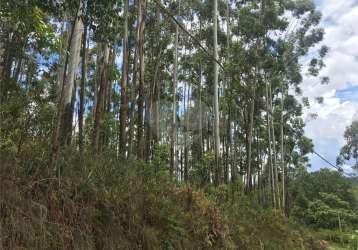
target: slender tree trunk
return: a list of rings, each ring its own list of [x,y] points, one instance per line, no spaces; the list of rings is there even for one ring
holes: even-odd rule
[[[57,95],[60,96],[61,94],[63,82],[63,78],[65,75],[64,71],[67,67],[66,61],[68,61],[68,57],[67,54],[69,50],[69,40],[71,39],[74,27],[69,27],[65,32],[66,21],[63,21],[62,24],[61,30],[61,34],[63,34],[65,43],[61,43],[60,48],[60,55],[58,68],[57,73]]]
[[[255,84],[252,88],[252,98],[250,106],[249,128],[248,135],[248,146],[247,159],[246,184],[246,193],[247,193],[251,192],[252,186],[252,171],[251,167],[252,159],[252,150],[253,132],[254,118],[255,98],[255,88],[256,90]]]
[[[231,158],[232,150],[231,131],[232,130],[231,125],[231,109],[229,106],[228,111],[227,123],[226,140],[226,145],[227,163],[227,168],[226,172],[227,172],[225,177],[226,181],[230,181],[229,176],[229,174],[232,168],[232,163]]]
[[[257,174],[258,178],[257,182],[258,198],[260,204],[263,204],[262,199],[262,179],[264,170],[263,169],[263,165],[261,148],[260,141],[260,128],[257,132],[256,139],[257,148],[257,152],[258,158],[257,156],[258,162],[258,170]]]
[[[214,94],[213,99],[214,105],[214,124],[215,158],[215,162],[216,181],[215,179],[216,185],[220,183],[222,178],[220,162],[220,133],[219,112],[218,89],[218,63],[216,62],[218,59],[218,43],[217,39],[218,13],[218,4],[217,0],[214,0],[213,19],[213,27],[214,31],[213,33],[214,53],[214,57],[216,61],[214,61]]]
[[[233,162],[231,158],[232,158],[232,149],[233,145],[232,140],[232,135],[231,130],[232,130],[231,126],[232,114],[231,106],[230,108],[231,103],[229,103],[228,108],[227,139],[227,160],[228,168],[227,172],[231,171],[231,176],[233,173],[233,168],[232,166]],[[228,0],[226,2],[226,24],[227,34],[226,49],[226,53],[227,59],[228,59],[230,51],[231,37],[231,32],[230,11],[230,1]],[[230,78],[227,74],[226,77],[227,88],[231,89],[231,83]],[[228,177],[227,175],[227,180],[229,181]]]
[[[83,130],[85,102],[85,88],[87,77],[87,42],[86,44],[87,38],[87,25],[85,22],[84,29],[84,30],[82,42],[82,68],[81,77],[80,96],[79,117],[79,148],[81,155],[83,152]]]
[[[0,24],[0,89],[1,91],[3,73],[5,60],[4,61],[5,57],[6,41],[5,43],[8,33],[6,28],[7,24],[4,22]],[[1,100],[1,94],[0,96],[0,102]]]
[[[106,99],[105,103],[106,111],[107,113],[111,112],[112,106],[112,81],[113,80],[109,79],[109,72],[113,71],[114,67],[115,67],[116,53],[115,48],[112,48],[112,50],[110,52],[108,69],[107,70],[107,81],[108,81],[106,93]]]
[[[277,161],[276,140],[274,124],[273,108],[272,103],[273,103],[272,96],[271,84],[269,82],[269,99],[270,111],[272,115],[271,119],[272,137],[273,162],[274,170],[275,185],[276,195],[277,205],[279,209],[281,208],[280,199],[280,190],[278,180],[278,170]]]
[[[230,167],[231,177],[231,181],[234,182],[236,181],[237,177],[237,164],[236,160],[237,150],[237,146],[235,142],[235,136],[236,127],[235,122],[232,122],[232,128],[230,131],[230,143],[231,141],[230,148],[231,156],[230,161],[231,169]]]
[[[153,102],[153,93],[155,86],[154,80],[155,76],[154,76],[151,82],[150,80],[148,88],[149,87],[146,92],[145,105],[144,125],[144,129],[145,133],[144,138],[145,143],[144,158],[146,162],[150,162],[151,156],[152,133],[151,122],[152,124],[152,116]],[[154,58],[154,50],[155,49],[151,48],[151,52],[148,64],[152,65],[156,61],[152,58]]]
[[[150,90],[152,94],[152,99],[151,97],[152,102],[151,106],[152,108],[152,112],[154,128],[151,128],[153,133],[154,130],[154,137],[153,135],[154,143],[156,144],[158,143],[160,136],[160,126],[159,122],[160,118],[160,114],[159,112],[160,106],[159,101],[160,103],[160,75],[159,70],[160,72],[161,62],[162,48],[160,47],[155,69],[154,73],[153,82],[153,90]]]
[[[146,0],[139,0],[138,3],[138,40],[139,62],[139,77],[138,100],[138,109],[137,132],[137,156],[140,160],[144,158],[144,138],[143,134],[144,130],[144,121],[143,117],[144,105],[144,87],[145,89],[144,83],[145,79],[144,78],[144,38],[145,18]]]
[[[198,141],[200,156],[199,154],[199,159],[201,160],[203,156],[204,152],[204,148],[203,129],[203,119],[202,100],[202,68],[200,65],[200,72],[199,89],[199,127],[199,143]]]
[[[128,140],[128,157],[126,158],[130,158],[134,152],[133,147],[134,143],[133,140],[134,136],[135,116],[135,102],[137,90],[138,69],[138,38],[136,39],[137,43],[135,47],[133,62],[132,83],[132,87],[130,93],[130,99],[131,105],[130,103],[129,118],[129,128],[127,142]]]
[[[71,124],[72,125],[68,127],[69,131],[68,130],[67,136],[65,140],[66,145],[71,145],[72,137],[73,128],[74,120],[73,122],[75,108],[76,98],[77,86],[77,82],[75,79],[74,84],[74,89],[72,93],[72,97],[70,107],[71,107],[70,111],[70,115],[67,122],[69,124]]]
[[[83,32],[83,24],[81,18],[77,18],[82,15],[82,1],[79,1],[79,6],[74,22],[72,26],[69,30],[71,30],[67,51],[70,53],[66,57],[64,66],[63,75],[58,79],[63,79],[63,83],[59,86],[61,87],[60,96],[58,103],[57,118],[53,133],[52,142],[52,153],[50,165],[52,167],[56,163],[58,155],[60,149],[60,145],[63,145],[70,126],[72,129],[72,124],[67,124],[68,119],[65,119],[70,115],[71,102],[72,96],[73,86],[75,79],[79,62],[82,32]],[[67,65],[69,69],[67,73]]]
[[[281,158],[282,178],[282,207],[283,211],[285,211],[286,205],[285,184],[285,163],[284,140],[284,116],[284,99],[285,95],[284,88],[284,84],[285,83],[281,82],[281,121],[280,125],[281,139]]]
[[[82,15],[82,1],[80,1],[80,5],[78,13],[74,25],[73,35],[71,38],[71,42],[68,69],[67,75],[64,79],[63,104],[63,110],[60,129],[60,141],[63,146],[66,142],[66,139],[70,138],[70,134],[72,133],[72,122],[73,110],[71,104],[73,96],[75,82],[77,73],[77,69],[80,61],[80,56],[81,42],[83,31],[83,26],[82,19],[77,17],[79,17]]]
[[[19,81],[19,78],[21,71],[23,59],[22,54],[18,60],[16,68],[14,75],[14,81],[17,82]]]
[[[266,99],[267,119],[267,123],[268,141],[268,145],[269,153],[268,151],[269,170],[269,183],[271,187],[273,207],[276,208],[276,189],[273,166],[272,158],[271,139],[271,121],[270,117],[271,117],[270,111],[270,107],[269,100],[270,102],[268,91],[268,85],[267,83],[265,87],[266,93]]]
[[[177,128],[176,121],[177,109],[176,105],[177,85],[178,63],[178,52],[179,28],[177,24],[176,27],[175,39],[174,58],[174,63],[173,84],[173,94],[172,113],[172,117],[171,138],[171,154],[170,169],[170,173],[171,177],[173,174],[173,170],[174,172],[177,167],[176,144],[176,132]],[[179,1],[179,16],[180,14],[180,0]]]
[[[128,105],[127,87],[128,81],[128,58],[129,60],[128,54],[129,56],[128,47],[128,7],[129,3],[127,2],[130,0],[124,0],[124,21],[123,54],[122,77],[121,95],[120,118],[120,142],[119,140],[120,146],[119,145],[121,157],[125,159],[126,151],[126,143],[127,145],[126,136],[126,125]]]
[[[100,54],[103,56],[100,60],[99,71],[99,82],[98,84],[99,88],[95,112],[92,139],[92,144],[94,152],[98,153],[100,148],[99,142],[100,134],[101,124],[104,108],[105,108],[104,101],[106,93],[108,80],[107,73],[109,61],[109,48],[108,44],[104,43],[106,44],[100,44],[100,50],[104,52]]]
[[[152,118],[153,98],[153,94],[151,90],[153,89],[153,85],[154,84],[150,83],[150,93],[147,99],[145,107],[145,128],[144,128],[146,132],[145,135],[145,147],[144,160],[145,158],[146,162],[149,162],[151,157],[151,150],[152,134],[152,130],[151,126]]]
[[[190,169],[189,162],[189,142],[190,124],[190,97],[191,87],[188,82],[187,85],[187,98],[186,96],[187,101],[185,117],[185,131],[184,129],[185,135],[185,165],[184,178],[187,183],[189,179],[189,167]]]
[[[156,145],[158,144],[161,137],[160,124],[160,93],[161,83],[161,79],[158,78],[155,82],[154,93],[154,104],[153,102],[154,108],[153,106],[154,112],[154,127],[155,131],[154,136],[154,144]]]

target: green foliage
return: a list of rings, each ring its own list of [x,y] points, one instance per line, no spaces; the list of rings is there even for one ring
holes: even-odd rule
[[[353,231],[349,232],[342,232],[338,230],[322,230],[322,229],[314,233],[317,237],[323,240],[330,242],[331,248],[334,249],[341,250],[339,249],[346,250],[356,250],[358,246],[358,230]]]
[[[179,39],[179,85],[187,87],[188,94],[179,86],[177,128],[176,128],[178,159],[188,157],[181,164],[190,172],[185,184],[173,180],[175,176],[168,176],[170,149],[168,139],[171,133],[170,114],[172,110],[174,26],[154,1],[148,1],[144,13],[144,56],[140,58],[141,44],[138,27],[138,1],[129,1],[128,27],[129,37],[129,62],[128,75],[127,103],[121,103],[123,92],[119,57],[122,53],[123,13],[122,9],[123,1],[111,0],[69,0],[65,1],[33,0],[13,0],[0,5],[1,30],[4,35],[4,66],[0,73],[0,187],[7,192],[0,196],[1,248],[58,249],[318,249],[325,249],[278,211],[262,207],[257,201],[263,199],[265,205],[270,204],[271,193],[268,174],[263,172],[270,146],[278,145],[280,124],[284,130],[285,160],[288,164],[287,183],[296,178],[288,201],[291,214],[305,224],[316,227],[337,228],[337,216],[344,227],[356,223],[356,189],[336,176],[324,174],[311,177],[303,171],[313,147],[311,140],[304,136],[304,123],[302,117],[302,106],[295,96],[283,91],[294,88],[299,94],[302,75],[301,58],[311,59],[308,71],[315,77],[324,66],[323,59],[329,49],[323,45],[316,57],[311,58],[307,51],[323,39],[323,30],[316,27],[322,18],[311,0],[263,1],[265,6],[259,1],[230,1],[229,6],[219,0],[219,20],[229,21],[230,37],[219,24],[219,60],[224,62],[220,93],[221,130],[223,155],[222,161],[227,169],[227,183],[213,187],[212,182],[217,170],[213,150],[212,99],[213,65],[210,51],[213,44],[212,13],[213,1],[182,1],[180,9],[177,3],[162,1],[168,11],[173,14],[208,51],[202,50],[181,31]],[[72,50],[83,51],[80,47],[71,48],[71,24],[80,17],[87,28],[88,66],[84,82],[85,99],[84,152],[79,152],[77,143],[78,135],[76,112],[71,110],[72,120],[68,122],[73,140],[66,145],[60,145],[59,155],[53,153],[56,146],[51,139],[56,129],[56,114],[61,120],[61,94],[60,87],[67,88],[71,83],[61,86],[59,79],[69,73],[69,65],[61,69],[70,59]],[[143,124],[139,124],[140,117],[145,116],[144,131],[150,128],[155,112],[153,103],[159,103],[160,140],[146,133],[147,162],[126,162],[122,156],[133,159],[140,140],[136,138]],[[252,150],[252,177],[260,175],[262,190],[255,190],[247,196],[242,193],[244,185],[241,177],[247,172],[249,134],[253,137]],[[127,105],[128,116],[125,121],[128,142],[119,146],[119,105]],[[94,104],[102,107],[98,129],[100,149],[95,153],[91,146],[94,130]],[[101,43],[108,45],[115,56],[102,75]],[[140,97],[137,81],[144,76],[144,114],[138,114]],[[98,102],[102,82],[108,85],[103,103]],[[73,90],[73,109],[77,110],[78,102],[78,83]],[[198,119],[199,105],[203,124],[199,137],[195,127]],[[294,15],[297,29],[289,30],[288,12]],[[249,114],[254,103],[253,131],[249,132]],[[265,114],[273,118],[272,127],[266,125]],[[78,80],[80,76],[80,64],[76,62],[75,73]],[[145,66],[143,70],[137,67],[142,58]],[[272,130],[272,141],[268,141],[268,131]],[[190,126],[183,125],[188,114]],[[274,39],[268,34],[278,34],[280,38]],[[302,105],[309,106],[309,100],[305,98]],[[278,147],[274,159],[279,160]],[[333,182],[328,185],[323,184],[326,179]],[[283,123],[278,123],[283,113]],[[233,179],[229,183],[229,171]],[[75,14],[81,9],[82,16]],[[330,79],[322,78],[324,84]],[[284,105],[278,103],[283,99]]]
[[[28,41],[38,48],[50,47],[54,49],[59,45],[59,41],[56,37],[55,32],[52,25],[48,21],[46,14],[48,10],[42,8],[41,4],[37,3],[37,1],[8,1],[0,6],[1,20],[4,26],[8,26],[9,29],[15,31],[16,35]]]
[[[154,147],[153,157],[152,164],[151,164],[156,171],[165,172],[169,169],[170,149],[170,145],[166,144],[156,144]]]
[[[198,184],[202,186],[209,182],[210,182],[210,170],[213,168],[215,159],[214,153],[211,151],[207,153],[206,153],[200,161],[196,161],[195,165],[194,165],[192,170],[190,172],[190,178],[189,176],[191,183],[193,183]]]
[[[358,170],[358,121],[354,121],[350,126],[346,128],[344,135],[344,137],[347,142],[342,148],[340,154],[337,159],[337,163],[338,165],[342,165],[347,161],[351,159],[355,160],[355,164],[353,165],[353,169]]]
[[[8,191],[0,196],[2,215],[0,220],[2,231],[2,246],[6,249],[24,248],[29,249],[141,249],[272,249],[286,249],[291,248],[316,249],[317,243],[313,241],[302,231],[296,229],[277,211],[265,210],[242,194],[236,195],[234,201],[228,195],[229,187],[224,185],[218,188],[210,187],[208,194],[185,185],[176,184],[160,173],[152,165],[130,162],[118,162],[114,153],[106,152],[100,157],[95,157],[88,154],[81,156],[68,149],[65,153],[66,158],[59,157],[58,167],[62,169],[61,176],[56,176],[52,169],[47,169],[46,162],[36,167],[35,171],[28,172],[26,166],[9,159],[3,159],[0,170],[1,188]],[[41,152],[34,152],[27,160],[34,163],[34,156]],[[157,152],[165,152],[168,150],[161,147]]]
[[[339,173],[335,171],[331,171],[324,169],[317,172],[311,173],[304,173],[296,179],[292,187],[294,202],[291,213],[297,220],[306,225],[319,228],[337,229],[341,227],[350,227],[358,223],[358,214],[355,205],[357,201],[357,197],[352,194],[351,187],[351,183]]]

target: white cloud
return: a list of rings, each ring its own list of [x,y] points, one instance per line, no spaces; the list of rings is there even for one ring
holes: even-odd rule
[[[329,47],[330,51],[325,61],[326,66],[319,75],[322,76],[328,76],[331,82],[327,85],[320,85],[320,79],[306,76],[302,85],[303,95],[309,97],[311,104],[311,108],[304,111],[307,118],[309,113],[317,113],[319,117],[315,120],[307,120],[306,134],[313,139],[316,146],[316,151],[326,151],[323,147],[337,148],[337,145],[332,145],[332,143],[338,143],[340,148],[344,143],[343,134],[345,129],[353,120],[358,119],[358,101],[353,98],[346,100],[339,99],[336,95],[336,92],[350,87],[358,86],[358,0],[322,0],[320,4],[320,9],[323,15],[323,20],[322,24],[325,29],[326,33],[323,43]],[[323,104],[314,103],[314,98],[322,95],[325,99]],[[337,149],[334,155],[326,156],[332,159],[339,153]],[[357,96],[357,93],[350,93],[352,97]]]
[[[324,16],[323,15],[324,20],[335,21],[345,14],[346,14],[349,9],[357,5],[358,4],[358,0],[322,0],[320,6],[320,8]]]
[[[323,104],[313,103],[311,107],[306,113],[314,113],[318,114],[318,118],[315,120],[311,120],[307,122],[306,129],[306,134],[315,140],[328,139],[336,139],[341,147],[344,143],[343,134],[345,129],[353,120],[354,116],[357,116],[358,112],[358,103],[350,101],[342,102],[337,98],[333,96],[329,97],[326,96]]]

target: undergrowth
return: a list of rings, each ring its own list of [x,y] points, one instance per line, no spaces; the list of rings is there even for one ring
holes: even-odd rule
[[[66,152],[67,158],[60,158],[55,169],[49,169],[46,157],[42,159],[18,158],[14,160],[1,158],[0,179],[1,249],[161,249],[325,249],[325,245],[313,239],[277,211],[262,208],[248,197],[238,192],[234,198],[229,196],[230,186],[196,188],[170,180],[165,171],[143,163],[118,161],[111,154],[96,158],[90,154],[82,156]]]

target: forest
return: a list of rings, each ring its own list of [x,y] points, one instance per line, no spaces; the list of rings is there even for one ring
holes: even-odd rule
[[[322,85],[330,84],[330,77],[321,74],[330,48],[322,43],[325,31],[321,24],[322,17],[313,0],[0,0],[0,249],[249,249],[322,249],[358,250],[358,121],[353,121],[344,132],[345,143],[333,164],[317,152],[312,139],[305,135],[304,109],[309,109],[312,101],[303,95],[302,84],[304,77],[309,75]],[[316,154],[332,168],[310,169],[310,154]],[[314,102],[321,105],[325,100],[323,96],[316,96]],[[309,118],[314,119],[321,114],[309,113]]]

